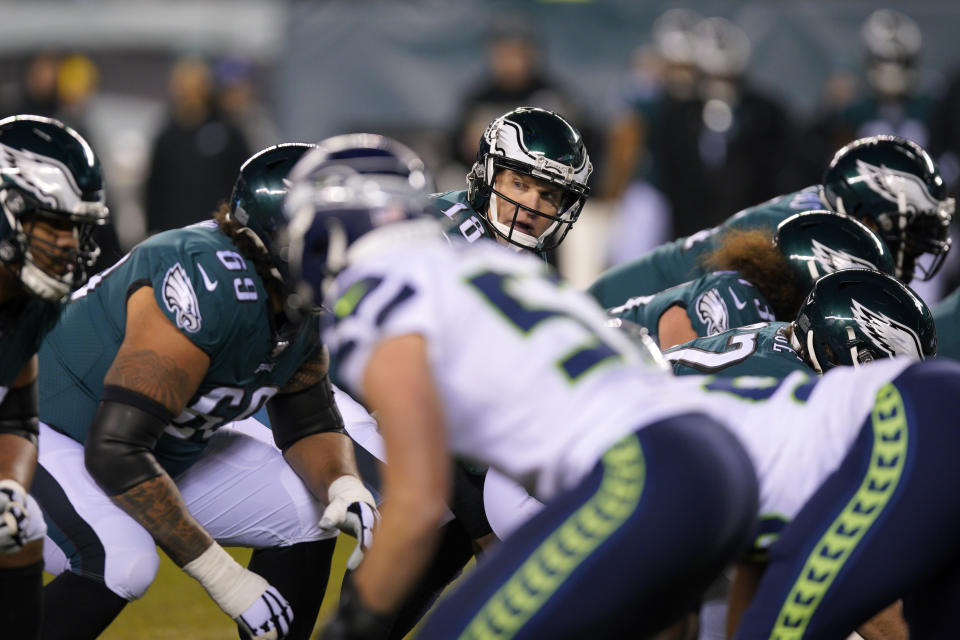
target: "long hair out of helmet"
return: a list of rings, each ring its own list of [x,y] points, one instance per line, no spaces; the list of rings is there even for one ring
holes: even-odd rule
[[[19,115],[0,120],[0,208],[3,212],[0,228],[0,262],[15,267],[22,285],[30,294],[52,301],[58,301],[87,280],[87,270],[97,259],[100,251],[92,237],[93,228],[107,223],[109,215],[105,202],[103,177],[99,161],[89,144],[76,132],[55,119],[29,115]],[[33,233],[36,221],[44,221],[55,226],[71,225],[77,241],[77,250],[68,252]],[[45,254],[45,260],[37,260],[40,254]],[[58,267],[43,267],[52,263]]]

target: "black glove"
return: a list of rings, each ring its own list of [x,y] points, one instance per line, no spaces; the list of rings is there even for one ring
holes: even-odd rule
[[[352,584],[352,580],[348,574],[343,581],[338,610],[334,617],[326,626],[318,636],[318,640],[379,640],[388,638],[394,617],[392,614],[383,614],[372,611],[363,604]]]

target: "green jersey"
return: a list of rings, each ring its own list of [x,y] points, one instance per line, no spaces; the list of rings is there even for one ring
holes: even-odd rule
[[[631,321],[647,328],[651,335],[659,344],[658,327],[659,319],[669,308],[678,305],[685,309],[692,325],[698,336],[712,336],[736,327],[774,320],[774,315],[767,301],[751,283],[732,271],[722,271],[709,273],[689,282],[672,287],[654,295],[630,298],[624,304],[607,310],[610,315]]]
[[[447,217],[452,223],[449,228],[448,233],[456,229],[467,242],[472,243],[481,238],[496,239],[495,235],[489,227],[483,215],[475,211],[467,201],[467,190],[462,190],[430,195],[435,211],[438,218]]]
[[[791,346],[787,333],[790,323],[770,322],[736,328],[713,336],[699,338],[664,351],[664,358],[671,362],[675,375],[701,375],[708,374],[722,377],[759,376],[782,379],[794,371],[801,371],[809,374],[813,371]]]
[[[960,287],[943,299],[931,309],[937,333],[937,356],[960,360]]]
[[[305,323],[295,335],[284,340],[275,328],[267,289],[251,263],[241,256],[229,238],[211,221],[161,233],[140,244],[113,266],[90,279],[86,286],[74,293],[57,327],[50,333],[40,352],[41,372],[39,390],[41,421],[84,443],[103,390],[103,380],[124,338],[127,298],[142,286],[152,287],[157,306],[183,334],[210,357],[210,365],[200,385],[182,413],[167,426],[154,451],[157,460],[174,477],[197,459],[215,429],[224,423],[249,417],[262,407],[319,347],[319,320]]]
[[[42,299],[25,292],[15,296],[0,306],[0,403],[20,372],[39,348],[44,338],[56,323],[63,308],[63,304]],[[0,238],[10,237],[13,232],[5,216],[0,216]]]
[[[720,225],[663,245],[636,259],[606,271],[589,287],[588,292],[603,306],[608,308],[623,304],[628,298],[656,293],[670,287],[690,280],[706,273],[701,261],[705,256],[717,248],[717,242],[726,230],[766,229],[772,238],[779,223],[796,213],[813,209],[823,209],[819,186],[812,186],[796,192],[780,196],[762,204],[741,211]]]

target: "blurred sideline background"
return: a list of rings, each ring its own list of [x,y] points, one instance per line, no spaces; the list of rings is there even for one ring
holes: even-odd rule
[[[441,190],[462,189],[482,128],[499,114],[522,104],[559,110],[583,131],[596,172],[591,180],[594,196],[556,258],[561,271],[582,287],[603,269],[670,239],[718,223],[744,206],[817,182],[835,149],[855,136],[895,132],[922,143],[936,156],[955,196],[960,167],[960,49],[956,46],[960,6],[955,0],[920,0],[888,6],[863,0],[705,0],[686,2],[618,0],[273,0],[26,0],[0,3],[0,114],[31,113],[60,117],[89,138],[104,164],[114,225],[101,236],[103,268],[150,233],[204,219],[229,192],[242,160],[262,147],[284,141],[310,141],[349,131],[371,131],[395,136],[420,152],[435,172]],[[143,600],[126,609],[105,638],[234,637],[232,628],[200,589],[165,561],[162,577]],[[958,250],[939,278],[917,288],[930,304],[960,283]],[[210,618],[210,635],[198,620]]]

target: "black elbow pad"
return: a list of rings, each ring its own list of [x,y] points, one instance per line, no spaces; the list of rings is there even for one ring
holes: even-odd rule
[[[334,401],[332,388],[328,375],[324,377],[319,383],[302,391],[286,394],[279,394],[270,399],[266,405],[275,442],[280,449],[284,451],[297,441],[309,435],[318,433],[333,432],[345,433],[343,419]]]
[[[20,436],[30,441],[36,446],[38,434],[38,416],[37,385],[36,380],[22,387],[10,388],[0,404],[0,433],[8,433]]]
[[[85,443],[85,465],[88,471],[102,489],[110,496],[119,495],[140,483],[163,474],[163,470],[152,453],[157,441],[165,428],[173,419],[173,414],[159,403],[141,394],[121,387],[106,386]]]

